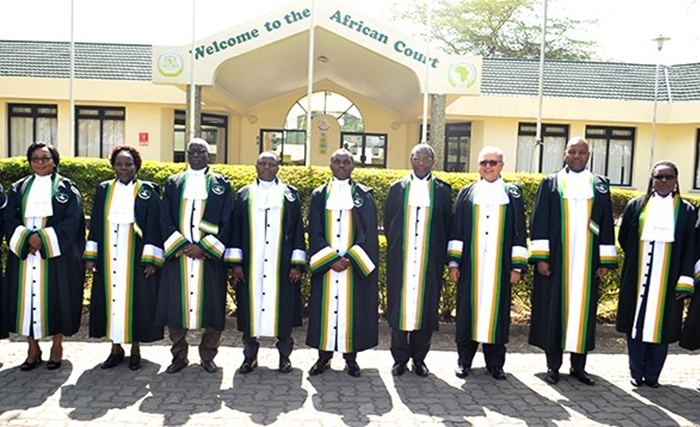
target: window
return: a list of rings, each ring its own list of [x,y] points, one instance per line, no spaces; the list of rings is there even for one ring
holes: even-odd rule
[[[386,168],[387,134],[375,134],[355,132],[341,132],[341,148],[346,148],[352,153],[355,166],[381,167]]]
[[[469,154],[471,134],[471,122],[460,122],[458,123],[445,123],[444,155],[443,166],[445,171],[456,172],[464,172],[468,171],[469,163]],[[429,142],[430,139],[430,126],[428,123],[426,137]],[[420,135],[422,135],[422,124],[419,128]]]
[[[227,155],[228,117],[224,115],[220,115],[207,113],[201,113],[201,138],[205,140],[209,143],[209,147],[210,163],[226,163]],[[187,142],[186,141],[186,112],[182,110],[176,110],[174,122],[174,154],[173,158],[175,162],[186,162],[185,154]]]
[[[24,156],[28,147],[34,142],[38,141],[42,141],[55,146],[57,142],[57,105],[8,104],[9,140],[9,156]]]
[[[562,168],[565,149],[568,138],[569,130],[569,125],[551,124],[541,124],[542,144],[539,151],[537,150],[536,137],[536,123],[518,123],[518,130],[516,171],[521,172],[529,172],[552,173],[557,171]]]
[[[585,137],[589,144],[591,155],[589,162],[590,170],[594,173],[609,177],[611,185],[631,186],[633,152],[634,148],[635,128],[619,127],[587,126]]]
[[[260,152],[267,151],[271,151],[276,153],[282,164],[293,165],[305,165],[306,153],[306,132],[303,130],[290,130],[260,129]]]
[[[106,158],[110,153],[113,147],[125,143],[125,108],[121,107],[98,107],[76,106],[76,155],[83,157],[93,157]]]
[[[326,91],[312,93],[311,99],[311,114],[312,118],[319,114],[329,115],[333,117],[337,120],[342,132],[364,132],[363,118],[355,104],[343,95],[334,92]],[[290,108],[285,121],[285,130],[306,130],[306,126],[308,103],[306,96],[299,100]]]

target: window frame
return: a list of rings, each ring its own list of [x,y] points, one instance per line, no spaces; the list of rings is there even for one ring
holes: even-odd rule
[[[126,134],[126,107],[110,106],[84,105],[75,105],[75,131],[74,152],[76,157],[95,158],[88,156],[81,156],[80,151],[80,123],[81,119],[88,120],[99,120],[99,132],[100,136],[99,147],[99,156],[96,158],[107,158],[111,152],[104,152],[104,121],[119,121],[124,122],[125,131],[123,144],[125,144],[127,139]],[[98,110],[98,115],[88,115],[83,112],[89,110]],[[121,113],[120,115],[113,115],[107,114],[108,112]]]
[[[636,137],[636,128],[632,127],[620,126],[586,125],[585,132],[585,140],[596,139],[596,140],[605,139],[606,143],[605,150],[604,176],[608,178],[611,186],[626,187],[631,187],[634,174],[633,168],[634,164],[635,145]],[[610,144],[611,140],[622,141],[630,141],[630,153],[629,178],[628,182],[614,183],[609,174]],[[614,135],[614,131],[621,131],[628,132],[632,135],[629,138],[618,135]],[[591,149],[591,156],[589,159],[588,166],[590,169],[593,159],[593,153]],[[604,131],[603,135],[590,133],[592,130]]]
[[[360,136],[362,139],[362,146],[361,144],[362,154],[360,155],[361,161],[360,163],[355,162],[354,167],[371,168],[380,168],[386,169],[387,165],[389,139],[388,134],[384,133],[362,132],[341,132],[339,144],[339,148],[344,148],[344,138],[346,135],[353,136]],[[370,149],[373,147],[367,147],[367,137],[369,136],[384,137],[384,152],[382,164],[365,164],[362,158],[366,159],[367,157],[366,152],[368,148]]]
[[[223,144],[223,162],[220,157],[217,146],[217,161],[212,164],[227,164],[228,160],[228,143],[229,117],[223,114],[200,112],[200,126],[203,131],[206,128],[213,128],[217,129],[217,134],[222,128],[224,137]],[[185,110],[176,109],[174,112],[173,127],[173,135],[179,132],[186,133],[186,122],[187,118]],[[176,150],[173,145],[173,161],[182,163],[187,161],[185,153],[188,142],[184,134],[184,145],[182,151]],[[206,141],[211,145],[211,141]],[[181,125],[181,129],[177,128]]]
[[[542,173],[544,162],[545,149],[543,149],[544,139],[548,137],[554,138],[564,136],[564,146],[565,146],[570,137],[570,124],[556,123],[541,123],[541,132],[542,144],[536,155],[537,169],[531,173]],[[533,137],[533,144],[537,146],[537,142],[535,139],[537,135],[537,122],[518,122],[517,139],[521,137]],[[515,162],[516,170],[520,172],[531,172],[529,168],[524,171],[517,167],[517,157]],[[528,129],[522,129],[525,127],[533,127],[535,128],[532,132]],[[556,128],[563,128],[564,132],[555,131]],[[562,166],[564,161],[564,157],[562,152],[561,160]],[[518,151],[517,141],[516,143],[516,156]]]
[[[58,128],[58,105],[56,104],[13,103],[7,103],[7,110],[8,142],[7,150],[8,156],[12,156],[12,147],[13,143],[12,136],[12,119],[17,117],[30,118],[32,119],[32,139],[27,146],[32,143],[37,141],[37,119],[42,118],[55,119],[55,133],[57,136]],[[27,113],[21,112],[13,112],[13,108],[29,108],[31,111]],[[52,108],[54,113],[47,113],[41,112],[38,110]],[[56,141],[43,141],[52,145],[56,145]],[[25,151],[15,155],[18,156],[25,155]]]

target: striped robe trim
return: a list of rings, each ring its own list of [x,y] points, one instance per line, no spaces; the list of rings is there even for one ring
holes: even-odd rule
[[[447,257],[449,261],[453,261],[459,263],[460,263],[462,258],[463,252],[463,247],[464,243],[460,240],[449,240],[447,247]]]
[[[164,245],[164,254],[166,259],[171,257],[186,245],[189,244],[187,240],[179,231],[175,231],[165,240]]]
[[[548,239],[536,239],[530,241],[529,250],[529,257],[531,261],[548,261],[550,252],[549,241]]]
[[[527,265],[528,257],[528,251],[526,247],[522,246],[513,246],[511,252],[512,267],[515,268],[525,269]]]
[[[145,244],[143,248],[143,252],[141,258],[141,262],[145,264],[149,264],[157,267],[161,267],[164,262],[164,253],[162,249],[154,245],[149,244]]]
[[[49,259],[61,256],[61,252],[58,237],[53,227],[49,227],[36,231],[42,241],[42,257]]]
[[[225,262],[235,264],[241,264],[243,261],[243,252],[241,248],[227,248],[224,254],[224,258]]]
[[[315,253],[311,256],[310,263],[311,272],[315,272],[323,268],[328,265],[333,263],[341,258],[330,246],[326,246]]]
[[[374,271],[376,267],[370,258],[361,246],[357,245],[353,245],[346,254],[356,265],[360,271],[362,275],[366,277]]]
[[[28,240],[31,234],[31,232],[23,225],[19,225],[21,226],[16,227],[11,237],[9,242],[9,246],[12,251],[16,255],[21,258],[23,254],[26,250],[26,246],[28,245]]]
[[[200,240],[198,244],[210,255],[214,258],[219,260],[223,258],[226,249],[224,244],[217,238],[213,235],[210,234],[205,236]]]
[[[291,261],[292,265],[304,265],[306,262],[306,253],[304,250],[296,249],[292,251]]]
[[[96,241],[87,240],[86,243],[85,250],[83,255],[83,259],[86,261],[93,261],[97,260],[98,256],[98,245]]]

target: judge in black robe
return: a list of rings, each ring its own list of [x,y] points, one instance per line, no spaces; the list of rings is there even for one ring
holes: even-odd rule
[[[616,329],[626,334],[631,382],[635,387],[644,384],[656,388],[668,351],[668,344],[680,340],[683,310],[683,298],[692,295],[694,286],[695,242],[695,207],[681,198],[677,185],[678,170],[674,164],[668,161],[659,161],[652,168],[647,195],[638,197],[630,201],[625,208],[618,236],[619,243],[626,254],[619,293]]]
[[[7,327],[5,323],[5,312],[6,310],[3,303],[3,298],[4,288],[2,280],[4,275],[2,270],[4,266],[0,266],[0,339],[8,337]],[[0,245],[3,242],[5,233],[4,232],[4,210],[7,204],[7,197],[5,193],[4,188],[0,184],[0,230],[3,230],[0,234]]]
[[[586,353],[594,349],[599,280],[612,268],[616,268],[617,260],[611,200],[608,179],[591,173],[586,168],[590,153],[587,142],[578,136],[567,142],[565,157],[566,167],[555,174],[547,176],[539,186],[533,207],[530,225],[530,263],[536,265],[532,295],[532,310],[529,339],[529,343],[542,349],[546,352],[548,369],[545,380],[551,384],[558,383],[563,351],[571,353],[571,375],[588,385],[595,384],[585,371]]]
[[[332,181],[317,188],[312,193],[309,214],[308,225],[311,280],[310,310],[306,342],[308,346],[319,349],[319,358],[309,371],[309,375],[319,375],[329,368],[334,351],[343,352],[348,374],[354,377],[360,376],[360,368],[356,361],[356,353],[376,346],[378,341],[378,288],[377,273],[378,251],[377,216],[375,201],[371,189],[349,179],[354,165],[350,151],[339,149],[331,157],[331,168],[334,177]]]
[[[163,327],[154,326],[154,315],[160,276],[159,270],[163,263],[162,239],[160,232],[160,199],[158,189],[153,183],[136,179],[136,175],[141,166],[141,155],[133,146],[120,145],[113,148],[110,157],[110,162],[115,171],[116,178],[98,185],[93,205],[89,234],[84,256],[86,269],[94,272],[91,292],[89,333],[92,338],[108,337],[113,343],[110,355],[101,366],[104,370],[112,368],[123,362],[125,355],[121,343],[132,343],[129,368],[135,371],[141,367],[140,342],[152,342],[163,338]]]
[[[413,371],[420,376],[426,377],[429,372],[424,360],[430,348],[432,332],[438,330],[439,320],[438,310],[446,259],[447,240],[451,218],[451,186],[430,174],[434,161],[434,150],[424,143],[413,147],[410,155],[413,173],[393,183],[390,188],[384,206],[384,230],[388,245],[387,252],[387,283],[388,322],[391,328],[391,353],[394,359],[392,374],[396,376],[402,375],[409,360],[413,359]]]
[[[700,209],[697,216],[695,232],[695,246],[694,257],[695,261],[694,268],[694,290],[684,323],[679,344],[683,348],[690,350],[695,350],[700,349],[700,257]]]
[[[256,337],[277,337],[277,348],[279,352],[279,373],[289,373],[292,369],[290,358],[294,343],[292,332],[293,326],[302,326],[300,280],[306,261],[305,243],[301,213],[301,202],[296,189],[281,182],[277,177],[280,162],[274,152],[262,152],[256,162],[257,180],[239,190],[234,201],[233,216],[232,248],[227,249],[226,261],[233,264],[233,278],[236,284],[238,330],[243,332],[244,360],[239,370],[240,373],[249,373],[256,368],[259,344]]]
[[[203,329],[199,350],[201,365],[207,372],[215,373],[218,369],[213,360],[217,353],[221,335],[225,325],[225,314],[227,279],[227,269],[223,258],[228,242],[232,203],[232,191],[227,179],[209,168],[208,142],[196,137],[188,145],[188,171],[168,177],[165,184],[161,210],[161,231],[164,242],[164,260],[156,312],[156,324],[168,326],[172,347],[173,361],[165,372],[175,373],[187,366],[188,345],[185,338],[189,329]]]
[[[29,347],[28,357],[20,368],[26,371],[38,367],[41,362],[41,352],[38,341],[41,337],[52,336],[53,342],[47,368],[51,370],[60,368],[63,356],[62,340],[65,335],[71,336],[79,330],[82,311],[84,272],[82,254],[85,243],[85,224],[80,192],[71,181],[56,172],[61,157],[55,148],[43,142],[38,142],[30,145],[27,151],[27,159],[31,166],[33,174],[19,180],[12,185],[5,210],[5,230],[9,248],[4,285],[6,320],[9,331],[28,337]]]
[[[524,205],[521,188],[514,183],[506,183],[499,177],[504,164],[502,150],[496,147],[484,147],[479,154],[479,166],[480,180],[467,186],[460,191],[455,206],[448,251],[450,280],[457,282],[457,304],[456,337],[458,356],[456,374],[460,379],[467,376],[479,344],[481,342],[487,369],[497,381],[507,379],[503,369],[509,335],[511,303],[511,286],[521,278],[527,268],[526,230]]]

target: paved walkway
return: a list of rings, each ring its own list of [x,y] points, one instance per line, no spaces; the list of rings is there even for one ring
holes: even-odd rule
[[[426,360],[432,374],[424,380],[409,372],[398,378],[390,376],[391,358],[384,342],[375,350],[360,353],[358,361],[363,370],[361,378],[352,378],[343,371],[342,357],[335,356],[332,369],[319,377],[310,377],[305,373],[315,360],[316,352],[302,346],[292,354],[293,372],[285,375],[273,371],[278,361],[273,341],[264,340],[259,359],[261,367],[247,376],[235,372],[242,360],[241,346],[233,342],[223,347],[215,360],[221,368],[217,374],[208,374],[199,367],[196,347],[190,347],[191,366],[177,374],[165,374],[170,355],[166,341],[143,347],[144,367],[134,373],[124,364],[107,372],[98,367],[109,351],[109,343],[82,339],[66,341],[64,355],[67,359],[59,371],[46,371],[45,364],[30,373],[17,369],[26,356],[26,343],[16,340],[0,342],[0,425],[49,426],[73,425],[110,426],[210,425],[375,426],[454,426],[565,425],[569,426],[610,425],[688,426],[700,425],[700,393],[694,389],[700,377],[700,355],[676,350],[669,356],[661,379],[662,387],[656,390],[644,387],[635,390],[628,382],[627,362],[624,354],[594,353],[589,356],[588,370],[598,382],[590,388],[564,375],[557,387],[542,382],[544,355],[530,348],[529,352],[510,352],[506,363],[507,381],[495,381],[485,371],[481,354],[477,355],[473,372],[465,381],[453,375],[456,353],[439,343],[451,341],[440,331],[436,347]],[[302,342],[303,334],[302,330],[294,332],[298,342]],[[45,356],[51,343],[42,342]],[[512,347],[520,351],[516,342]]]

